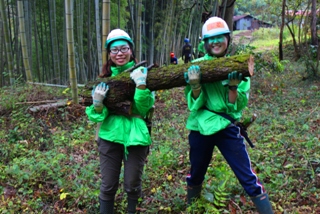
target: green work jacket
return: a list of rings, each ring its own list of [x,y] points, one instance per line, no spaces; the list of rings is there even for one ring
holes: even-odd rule
[[[198,131],[204,135],[211,135],[216,133],[224,129],[232,123],[229,120],[211,111],[227,114],[236,120],[240,119],[242,115],[242,111],[246,106],[248,102],[250,86],[250,78],[246,77],[248,81],[241,81],[238,87],[238,96],[234,104],[228,102],[228,98],[229,90],[227,86],[229,80],[218,81],[211,83],[200,84],[202,85],[200,95],[196,100],[192,96],[192,91],[189,85],[185,88],[185,93],[189,110],[191,111],[187,121],[186,128],[190,130]],[[215,59],[207,54],[203,57],[192,61],[193,64],[200,61],[205,60],[210,60]],[[206,110],[206,108],[210,110]]]
[[[151,139],[146,123],[144,119],[149,110],[151,109],[155,102],[154,92],[153,94],[149,89],[142,90],[137,88],[135,90],[134,97],[132,103],[132,116],[129,116],[114,114],[104,105],[102,113],[96,113],[93,105],[86,108],[86,113],[90,121],[97,122],[102,122],[99,133],[99,138],[116,143],[122,144],[124,145],[126,154],[128,154],[127,149],[128,146],[147,146],[151,144]],[[111,67],[112,73],[112,77],[120,73],[133,65],[129,62],[132,65],[128,66],[124,66],[115,68]]]

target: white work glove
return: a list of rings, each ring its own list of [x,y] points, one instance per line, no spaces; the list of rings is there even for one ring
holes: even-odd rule
[[[184,73],[184,77],[187,83],[191,85],[192,90],[199,90],[201,88],[200,81],[201,72],[200,71],[200,67],[197,65],[193,65],[189,67],[187,72]]]
[[[97,113],[101,113],[103,108],[103,101],[109,89],[109,87],[106,83],[102,82],[97,85],[97,86],[93,88],[92,93],[93,103],[95,110]]]
[[[135,82],[136,86],[137,87],[141,85],[146,85],[147,72],[147,68],[140,66],[142,67],[139,67],[134,70],[130,73],[130,78]]]

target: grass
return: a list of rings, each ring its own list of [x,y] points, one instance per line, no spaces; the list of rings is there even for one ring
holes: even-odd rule
[[[41,86],[29,86],[21,84],[12,92],[10,88],[0,88],[0,193],[0,213],[97,213],[100,179],[97,147],[94,141],[94,124],[88,121],[84,113],[84,107],[80,105],[71,105],[33,113],[29,111],[32,104],[16,104],[23,102],[71,98],[70,92]],[[304,73],[302,65],[294,62],[286,63],[277,61],[269,51],[257,57],[255,75],[252,79],[252,85],[249,104],[244,113],[244,118],[256,113],[259,117],[249,129],[249,136],[257,148],[248,148],[253,166],[269,193],[275,213],[320,213],[320,104],[320,79],[309,79],[302,81]],[[176,88],[157,92],[156,110],[154,114],[152,136],[153,142],[143,176],[143,198],[139,207],[142,213],[255,213],[253,205],[220,153],[215,151],[205,179],[202,197],[190,207],[186,207],[186,185],[185,178],[190,166],[188,158],[188,132],[185,128],[185,123],[188,113],[184,97],[183,88]],[[120,185],[115,204],[117,213],[125,213],[126,203],[123,186]],[[120,175],[121,182],[124,175]]]

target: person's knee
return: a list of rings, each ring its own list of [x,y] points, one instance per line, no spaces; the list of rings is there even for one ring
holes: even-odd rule
[[[99,198],[105,201],[109,201],[114,199],[116,192],[100,191]]]
[[[142,193],[141,187],[135,187],[137,188],[131,187],[125,187],[125,191],[127,194],[128,198],[135,200],[139,199],[141,197],[141,193]]]
[[[103,185],[103,183],[100,187],[100,192],[99,197],[103,200],[108,201],[114,199],[116,193],[118,189],[118,185]]]

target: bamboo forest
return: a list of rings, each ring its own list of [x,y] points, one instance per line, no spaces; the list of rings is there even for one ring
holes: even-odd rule
[[[314,214],[320,214],[320,13],[319,0],[0,0],[0,214],[97,214],[134,214]]]

